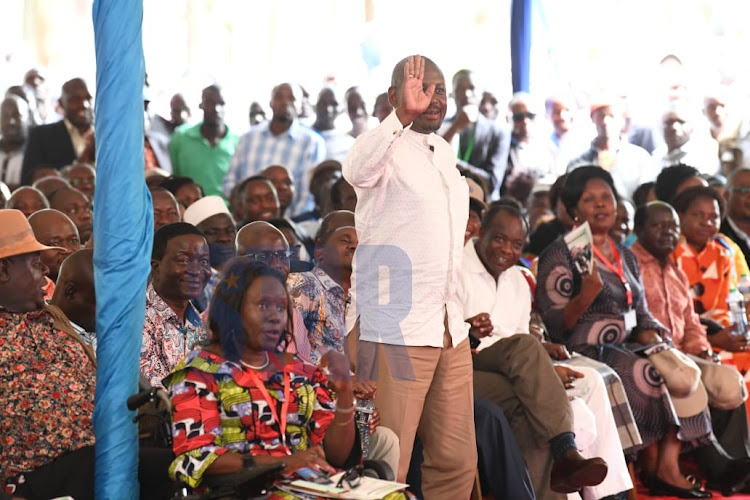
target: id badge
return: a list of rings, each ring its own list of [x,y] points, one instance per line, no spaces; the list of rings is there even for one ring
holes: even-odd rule
[[[633,309],[629,309],[624,315],[624,326],[626,331],[629,332],[633,330],[637,326],[637,322],[636,311]]]

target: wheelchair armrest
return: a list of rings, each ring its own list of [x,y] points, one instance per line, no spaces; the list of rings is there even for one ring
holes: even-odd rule
[[[237,489],[242,489],[246,484],[257,481],[266,480],[271,483],[285,467],[284,462],[264,465],[256,465],[244,468],[232,474],[217,474],[215,475],[207,474],[203,476],[202,484],[210,489],[226,488]]]

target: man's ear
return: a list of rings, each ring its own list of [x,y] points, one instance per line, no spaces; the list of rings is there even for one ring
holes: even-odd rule
[[[158,275],[160,262],[156,259],[152,259],[151,262],[151,272],[152,276],[154,276]]]
[[[74,298],[78,291],[78,288],[75,283],[71,282],[66,282],[63,288],[63,294],[66,299],[70,301]]]
[[[399,100],[398,89],[395,87],[391,86],[388,90],[388,101],[391,106],[395,109],[399,107]]]
[[[0,261],[0,283],[5,283],[9,282],[10,278],[10,273],[9,271],[11,264],[10,260],[7,258],[2,258]]]
[[[316,243],[314,251],[314,258],[316,262],[316,263],[320,263],[322,261],[324,253],[324,245],[320,244],[320,245]]]

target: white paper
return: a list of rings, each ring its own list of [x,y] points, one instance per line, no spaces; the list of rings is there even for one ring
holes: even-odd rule
[[[580,225],[563,237],[571,254],[574,264],[580,274],[584,274],[591,273],[593,269],[593,237],[587,221]]]

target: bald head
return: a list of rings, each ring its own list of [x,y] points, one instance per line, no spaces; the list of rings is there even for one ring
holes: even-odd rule
[[[35,212],[49,207],[49,203],[46,197],[42,192],[35,188],[27,186],[23,186],[15,190],[6,204],[6,208],[20,210],[27,218]]]
[[[32,186],[42,192],[45,196],[49,198],[51,194],[60,189],[66,187],[70,187],[69,182],[65,179],[61,177],[57,176],[46,176],[34,182]]]
[[[79,190],[71,187],[63,187],[50,195],[50,207],[66,214],[75,224],[78,229],[81,241],[87,242],[93,233],[93,213],[90,200]]]
[[[94,279],[93,249],[82,249],[73,253],[65,260],[60,269],[54,294],[50,303],[60,308],[70,320],[90,332],[96,331],[96,301]]]
[[[236,243],[238,254],[250,256],[255,260],[266,264],[286,274],[290,272],[290,263],[289,244],[281,231],[266,221],[256,221],[243,226],[237,234]]]
[[[70,218],[56,209],[45,209],[34,213],[28,219],[37,241],[47,246],[60,247],[60,249],[42,251],[39,258],[49,269],[49,276],[53,281],[57,280],[62,263],[73,253],[81,248],[81,244],[78,229]]]
[[[181,219],[179,204],[173,194],[164,188],[158,187],[150,190],[153,205],[154,227],[155,232],[160,228],[166,225],[179,222]]]
[[[91,165],[84,163],[75,163],[64,168],[61,172],[63,176],[70,184],[72,186],[80,190],[91,200],[93,200],[96,174],[95,170]]]
[[[252,252],[257,248],[280,250],[288,249],[288,242],[281,231],[269,223],[264,221],[255,221],[242,227],[237,234],[236,239],[236,244],[239,255],[246,255]]]
[[[346,210],[340,210],[331,212],[323,218],[315,240],[316,246],[319,245],[324,244],[330,235],[339,228],[351,226],[351,227],[355,227],[355,217],[353,212]]]

